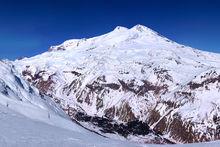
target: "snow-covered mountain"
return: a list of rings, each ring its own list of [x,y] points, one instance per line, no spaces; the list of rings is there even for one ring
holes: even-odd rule
[[[91,147],[95,146],[99,147],[120,146],[138,147],[143,145],[126,142],[115,140],[111,140],[98,135],[85,129],[77,124],[72,122],[69,117],[65,114],[63,110],[59,108],[59,105],[55,104],[50,98],[39,93],[37,89],[31,86],[21,78],[21,75],[17,73],[14,67],[10,61],[0,61],[0,127],[1,125],[0,134],[0,147],[46,147],[50,146],[57,147]]]
[[[141,142],[152,143],[188,143],[206,141],[210,141],[220,139],[219,120],[220,122],[220,91],[220,55],[197,50],[174,42],[160,35],[156,32],[142,25],[136,25],[130,29],[122,27],[117,27],[111,32],[97,37],[86,39],[75,39],[66,41],[62,44],[57,46],[52,46],[49,51],[31,58],[25,58],[12,63],[14,68],[29,82],[39,90],[42,95],[46,95],[50,97],[70,116],[72,120],[77,122],[86,128],[108,137],[132,140]]]

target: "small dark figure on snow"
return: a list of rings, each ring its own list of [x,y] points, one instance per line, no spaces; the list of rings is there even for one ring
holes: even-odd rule
[[[48,119],[50,119],[50,116],[51,118],[49,111],[48,113]]]

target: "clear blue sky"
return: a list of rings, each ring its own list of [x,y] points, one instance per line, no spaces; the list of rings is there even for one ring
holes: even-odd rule
[[[49,46],[58,44],[68,39],[75,38],[87,38],[106,33],[112,30],[118,25],[127,27],[131,27],[137,24],[141,24],[149,27],[169,38],[180,43],[204,50],[220,53],[220,2],[217,0],[137,0],[50,0],[0,0],[0,58],[6,58],[13,59],[25,56],[32,56],[43,52],[47,50]]]

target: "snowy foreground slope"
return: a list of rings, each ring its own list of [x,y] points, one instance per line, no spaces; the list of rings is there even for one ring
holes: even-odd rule
[[[219,147],[220,143],[216,142],[216,143],[203,144],[183,145],[154,145],[134,144],[126,142],[112,140],[100,137],[93,133],[86,133],[82,130],[73,130],[76,126],[72,123],[68,123],[72,129],[65,129],[61,127],[56,126],[40,121],[31,119],[4,106],[0,105],[0,127],[1,125],[0,134],[0,146],[3,147],[61,147],[173,147],[177,146],[190,147]],[[55,122],[59,120],[54,119]]]
[[[85,133],[82,128],[80,131],[74,129],[76,126],[72,123],[66,123],[69,125],[64,125],[70,127],[73,129],[66,129],[53,125],[49,125],[48,123],[28,118],[19,113],[16,112],[4,106],[0,105],[0,127],[1,125],[0,134],[0,146],[3,147],[51,147],[49,146],[56,147],[161,147],[161,146],[157,145],[153,145],[135,144],[120,141],[112,140],[100,137],[93,133]],[[178,145],[176,146],[193,147],[219,147],[220,143],[216,142],[216,143],[203,144],[183,145]],[[164,147],[175,147],[175,145],[161,145]],[[55,119],[52,121],[60,121]],[[34,112],[38,113],[37,111]]]
[[[38,89],[40,93],[49,96],[71,118],[73,122],[77,122],[88,129],[111,138],[117,138],[144,143],[190,143],[197,142],[212,141],[220,139],[220,77],[220,55],[212,53],[205,52],[176,43],[160,35],[156,32],[144,26],[138,25],[130,29],[122,27],[117,27],[112,32],[92,38],[86,39],[75,39],[66,41],[62,44],[57,46],[52,46],[49,51],[37,56],[16,61],[12,63],[16,70],[25,80]]]

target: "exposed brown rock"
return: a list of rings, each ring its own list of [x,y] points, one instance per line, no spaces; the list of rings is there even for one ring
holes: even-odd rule
[[[105,117],[112,120],[113,119],[114,119],[115,114],[116,110],[114,109],[117,109],[113,106],[114,107],[109,108],[104,111],[105,115]]]
[[[52,86],[53,82],[54,83],[51,76],[50,76],[48,80],[46,81],[40,80],[36,83],[36,87],[42,92],[45,94],[50,90],[51,90]]]
[[[189,85],[191,90],[194,90],[201,87],[205,87],[203,86],[210,84],[208,83],[213,83],[218,82],[219,84],[220,80],[220,74],[219,76],[211,78],[209,78],[205,80],[200,83],[197,83],[191,82],[187,84]]]
[[[144,84],[140,86],[136,86],[134,83],[134,80],[132,80],[127,83],[122,80],[119,80],[120,84],[122,85],[122,89],[125,91],[129,91],[134,93],[140,96],[144,96],[144,94],[150,92],[148,91],[153,91],[155,95],[157,95],[161,93],[162,94],[166,93],[168,90],[168,85],[165,84],[165,85],[158,86],[153,84],[150,82],[146,80],[141,81],[144,83]]]
[[[54,83],[52,79],[53,75],[50,75],[48,79],[46,80],[47,81],[43,80],[43,73],[44,75],[45,71],[39,71],[37,74],[36,72],[33,76],[32,73],[30,71],[26,70],[22,72],[22,74],[24,77],[28,76],[27,80],[32,83],[38,88],[41,93],[46,94],[47,94],[48,91],[51,90],[53,83]]]
[[[160,114],[157,110],[153,109],[149,112],[149,116],[147,120],[148,124],[151,125],[159,120],[161,116],[160,115]]]
[[[168,128],[168,129],[170,132],[171,137],[175,140],[186,143],[191,143],[199,141],[197,140],[197,136],[198,135],[194,134],[194,132],[192,128],[193,126],[194,125],[189,122],[188,123],[184,123],[181,119],[181,118],[177,113],[176,115],[170,124]]]
[[[116,110],[116,116],[117,116],[120,118],[118,119],[124,122],[128,122],[136,120],[134,113],[132,112],[132,108],[130,106],[126,101],[120,108]]]
[[[157,133],[163,135],[163,134],[166,130],[167,126],[167,118],[165,117],[163,117],[156,125],[154,128],[154,131],[155,129]]]
[[[107,87],[114,90],[118,90],[120,87],[120,85],[114,83],[110,83],[108,84],[103,84],[104,87]]]
[[[64,73],[71,73],[78,77],[82,75],[82,74],[76,71],[64,71]]]

